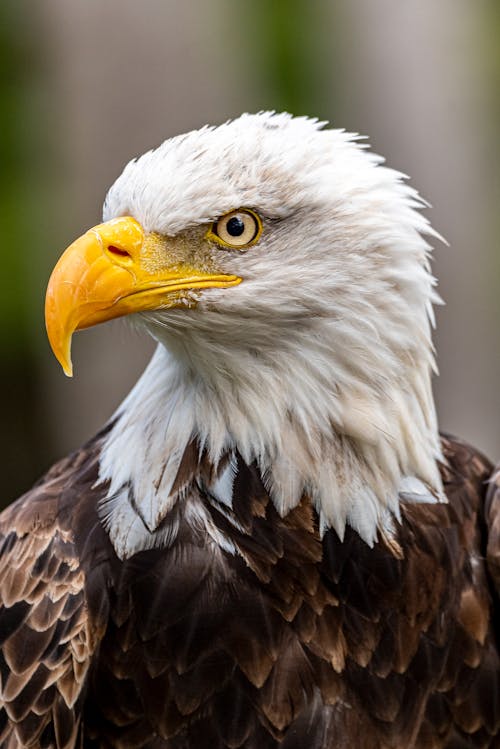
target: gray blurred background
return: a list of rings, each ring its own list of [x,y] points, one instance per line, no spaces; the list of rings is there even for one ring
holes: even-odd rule
[[[242,111],[282,109],[330,120],[333,125],[368,134],[375,150],[385,155],[390,165],[405,172],[434,207],[427,215],[451,246],[437,246],[434,266],[446,306],[439,309],[436,342],[440,372],[435,384],[442,429],[464,436],[495,458],[500,458],[500,210],[500,44],[500,3],[490,0],[234,0],[3,0],[0,9],[1,220],[0,369],[2,488],[0,500],[3,505],[27,488],[50,463],[91,436],[113,411],[146,364],[154,345],[130,331],[125,321],[117,321],[76,335],[73,343],[74,380],[67,380],[50,352],[43,327],[44,288],[56,258],[74,238],[99,221],[105,191],[129,159],[174,134],[238,115]]]

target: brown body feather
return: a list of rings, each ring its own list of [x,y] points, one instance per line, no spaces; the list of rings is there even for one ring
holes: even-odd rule
[[[0,659],[3,706],[0,712],[1,747],[144,747],[174,749],[488,749],[500,748],[500,670],[498,634],[498,589],[500,585],[500,478],[488,485],[493,468],[482,456],[461,442],[442,440],[447,463],[442,470],[448,504],[404,504],[397,539],[402,552],[381,542],[370,548],[350,529],[342,543],[332,530],[321,539],[308,497],[284,519],[276,513],[255,466],[238,463],[231,512],[208,496],[211,466],[188,457],[181,466],[192,493],[204,502],[215,525],[238,551],[234,555],[220,549],[202,530],[187,522],[180,505],[173,509],[180,530],[171,547],[140,552],[124,563],[117,558],[96,512],[103,489],[92,488],[97,476],[100,438],[59,464],[30,492],[5,511],[1,519],[0,609]]]

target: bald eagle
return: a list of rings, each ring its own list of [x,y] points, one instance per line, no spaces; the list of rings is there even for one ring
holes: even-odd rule
[[[91,441],[56,465],[1,516],[0,608],[1,746],[45,748],[256,749],[486,749],[500,746],[500,677],[498,599],[500,576],[500,478],[489,461],[471,446],[439,434],[430,383],[434,365],[431,333],[435,283],[429,268],[430,240],[438,236],[418,210],[423,202],[397,171],[387,168],[352,135],[307,118],[263,112],[175,137],[129,163],[108,192],[102,222],[74,242],[58,261],[47,287],[46,320],[51,347],[67,375],[71,374],[70,344],[73,331],[128,314],[159,343],[151,363],[113,417]]]

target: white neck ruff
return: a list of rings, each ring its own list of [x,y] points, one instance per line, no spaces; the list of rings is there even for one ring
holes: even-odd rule
[[[390,538],[399,515],[399,500],[438,501],[444,499],[437,462],[441,455],[431,390],[429,364],[411,368],[411,378],[402,389],[399,382],[375,393],[369,386],[343,390],[332,386],[332,373],[321,372],[321,358],[317,340],[309,334],[300,342],[301,360],[293,364],[285,351],[275,351],[271,362],[235,345],[233,357],[227,357],[228,345],[219,351],[214,338],[205,347],[200,338],[208,332],[192,329],[189,337],[183,324],[181,337],[168,332],[170,352],[161,343],[141,378],[117,411],[115,421],[102,446],[99,482],[109,482],[101,514],[119,557],[126,558],[140,550],[169,542],[169,530],[156,531],[175,503],[185,501],[183,487],[173,487],[185,449],[194,439],[216,468],[221,458],[237,451],[248,464],[256,461],[265,485],[278,512],[284,517],[307,493],[319,514],[321,532],[332,526],[341,539],[348,524],[370,545],[381,535]],[[217,486],[220,500],[231,506],[232,476],[226,474]]]

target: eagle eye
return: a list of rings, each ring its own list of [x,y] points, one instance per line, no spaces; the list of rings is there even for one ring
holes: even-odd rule
[[[223,246],[232,248],[241,249],[248,247],[257,242],[260,237],[262,230],[262,223],[260,218],[257,213],[249,209],[238,209],[230,212],[224,215],[214,222],[207,234],[207,238],[214,240]]]

